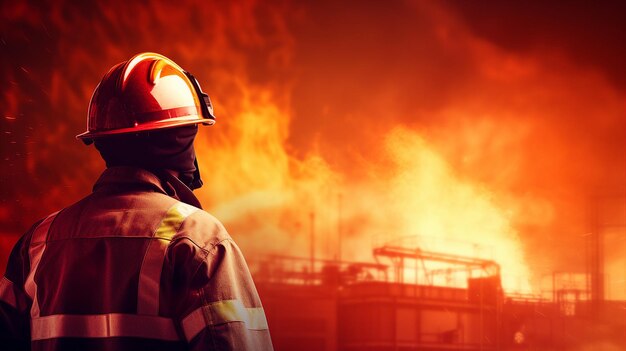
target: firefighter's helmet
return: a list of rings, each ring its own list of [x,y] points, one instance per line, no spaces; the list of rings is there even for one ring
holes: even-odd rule
[[[130,133],[136,133],[153,130],[199,124],[211,125],[215,123],[212,105],[209,96],[202,91],[196,79],[174,62],[166,57],[155,53],[141,53],[111,68],[96,88],[92,96],[88,112],[87,131],[76,136],[87,144],[91,144],[94,138]]]

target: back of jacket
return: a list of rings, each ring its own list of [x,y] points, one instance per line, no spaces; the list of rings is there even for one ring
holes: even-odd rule
[[[0,339],[4,349],[65,350],[271,350],[272,346],[262,306],[242,254],[219,221],[204,211],[168,196],[157,177],[144,170],[125,167],[108,168],[96,184],[92,194],[74,205],[49,216],[29,230],[15,246],[8,263],[7,272],[0,282]]]

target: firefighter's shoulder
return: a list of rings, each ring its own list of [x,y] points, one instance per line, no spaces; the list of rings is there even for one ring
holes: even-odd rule
[[[199,248],[206,251],[210,251],[214,247],[220,243],[231,238],[222,223],[214,216],[203,210],[187,204],[180,202],[173,207],[178,207],[177,211],[184,217],[172,241],[179,241],[183,239],[192,243]]]

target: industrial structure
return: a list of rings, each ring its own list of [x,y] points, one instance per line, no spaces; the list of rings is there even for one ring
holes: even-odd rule
[[[626,302],[593,299],[589,287],[573,288],[571,284],[559,284],[573,275],[566,273],[555,273],[553,277],[553,297],[548,299],[537,296],[507,295],[502,291],[499,264],[491,260],[427,251],[414,247],[383,245],[373,249],[374,263],[350,262],[281,256],[268,256],[253,262],[254,274],[270,326],[276,351],[302,350],[329,351],[487,350],[581,350],[594,350],[609,346],[616,350],[626,349]]]

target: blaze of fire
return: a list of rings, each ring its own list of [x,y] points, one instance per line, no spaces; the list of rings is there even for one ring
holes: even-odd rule
[[[506,211],[492,203],[490,190],[457,176],[442,156],[417,132],[404,128],[394,129],[383,139],[387,168],[376,164],[367,165],[379,177],[357,185],[350,182],[343,170],[331,168],[321,155],[312,150],[305,159],[297,159],[288,152],[286,142],[288,136],[290,115],[273,100],[270,91],[253,91],[244,94],[240,110],[229,116],[233,128],[224,133],[217,130],[203,130],[197,148],[206,183],[200,194],[209,211],[225,222],[243,246],[257,252],[269,252],[296,255],[308,254],[311,216],[313,212],[318,257],[331,258],[338,256],[337,220],[344,223],[345,240],[344,259],[372,260],[372,246],[400,236],[420,235],[421,240],[413,244],[423,248],[471,257],[477,255],[497,261],[502,267],[505,289],[529,291],[528,272],[517,235],[510,222]],[[341,193],[345,197],[341,205],[336,202]],[[463,242],[467,244],[454,246],[454,242]]]
[[[336,185],[337,176],[318,154],[312,153],[304,159],[296,159],[289,154],[285,147],[285,141],[288,135],[289,115],[273,100],[270,91],[260,89],[245,92],[238,108],[228,116],[232,127],[224,131],[214,130],[203,130],[196,145],[200,166],[204,170],[205,185],[198,193],[211,212],[226,223],[231,232],[241,234],[242,241],[258,252],[290,253],[296,255],[306,251],[306,241],[309,225],[309,215],[323,207],[325,199],[320,194]]]
[[[418,234],[427,238],[417,244],[433,250],[470,257],[479,257],[492,259],[499,263],[502,269],[503,288],[510,290],[530,292],[529,274],[519,237],[510,220],[510,212],[493,201],[493,193],[486,185],[476,183],[456,173],[446,160],[422,137],[415,131],[399,128],[391,132],[387,137],[387,148],[394,163],[397,168],[395,176],[390,180],[390,192],[388,202],[391,204],[388,215],[396,214],[401,225],[400,230],[406,234]],[[455,243],[466,243],[461,246]]]

